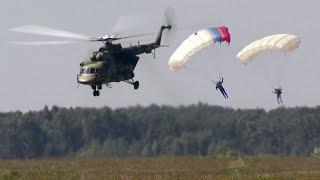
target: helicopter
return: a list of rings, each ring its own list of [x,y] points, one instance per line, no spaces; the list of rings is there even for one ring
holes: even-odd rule
[[[146,44],[140,44],[139,40],[137,45],[126,47],[122,47],[121,43],[113,43],[116,41],[129,38],[151,35],[157,33],[150,33],[133,35],[124,37],[120,37],[116,35],[106,35],[102,37],[94,38],[83,35],[62,30],[59,30],[37,25],[28,25],[15,28],[8,30],[10,31],[31,34],[53,36],[95,42],[102,42],[103,46],[96,51],[92,52],[89,59],[80,63],[80,72],[76,77],[77,84],[87,85],[91,87],[93,91],[93,96],[99,96],[103,86],[111,87],[111,83],[116,82],[120,82],[122,81],[132,85],[135,90],[139,88],[139,81],[134,80],[135,75],[134,72],[136,66],[140,58],[138,55],[146,53],[147,54],[152,53],[155,59],[155,49],[165,46],[161,44],[162,35],[164,30],[172,30],[172,22],[167,14],[172,13],[172,9],[168,8],[165,13],[166,20],[160,28],[154,41]],[[73,41],[48,41],[38,42],[10,42],[15,44],[30,45],[41,45],[64,44],[73,43]]]
[[[133,85],[134,89],[139,89],[139,81],[134,81],[134,70],[137,64],[140,57],[136,55],[147,53],[153,53],[154,57],[155,49],[161,47],[162,32],[166,29],[171,30],[171,25],[162,25],[154,42],[146,44],[140,44],[132,46],[126,47],[122,47],[121,43],[115,44],[111,42],[115,40],[124,39],[122,38],[115,38],[111,37],[105,38],[101,38],[92,41],[101,41],[105,44],[97,51],[91,53],[90,60],[81,62],[80,65],[80,72],[77,76],[77,82],[80,84],[88,85],[92,87],[93,91],[93,96],[100,96],[99,90],[101,90],[104,83],[109,87],[111,82],[119,82],[123,81]]]

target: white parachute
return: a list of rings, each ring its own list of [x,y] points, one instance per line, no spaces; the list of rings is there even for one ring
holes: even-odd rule
[[[222,42],[230,43],[230,35],[227,27],[213,27],[205,29],[204,29],[192,34],[185,40],[183,42],[176,50],[172,55],[170,58],[168,63],[171,70],[176,71],[176,70],[184,68],[189,58],[195,53],[201,50],[202,49],[207,47],[217,42],[221,43]]]
[[[257,55],[264,52],[268,50],[278,50],[284,52],[290,52],[294,50],[300,46],[301,39],[297,36],[289,34],[275,34],[277,35],[273,35],[267,36],[263,38],[253,42],[244,48],[237,54],[237,58],[239,59],[241,63],[246,64],[250,63]]]

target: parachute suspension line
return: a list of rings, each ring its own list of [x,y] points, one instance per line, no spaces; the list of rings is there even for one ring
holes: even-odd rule
[[[171,70],[177,70],[185,66],[190,57],[197,52],[212,45],[219,44],[223,42],[229,44],[231,40],[230,34],[227,27],[223,26],[221,27],[212,27],[205,29],[200,30],[192,34],[186,39],[180,45],[175,51],[170,58],[168,63]],[[203,76],[202,80],[205,80],[211,82],[212,80],[212,67],[209,74],[209,72],[205,71],[210,69],[196,71],[197,76]],[[217,65],[215,59],[209,58],[211,59],[206,59],[213,65],[215,69],[218,68],[218,70],[213,72],[218,73],[219,77],[221,77],[221,73],[218,66],[223,61],[219,61]]]
[[[216,71],[215,74],[216,72],[219,77],[221,80],[221,75],[222,77],[221,73],[222,75],[221,70],[222,69],[221,66],[222,62],[219,60],[217,60],[216,62],[215,60],[216,68],[215,67]],[[218,58],[220,55],[219,50],[217,53]]]
[[[219,77],[220,80],[223,76],[223,72],[222,72],[224,68],[223,60],[220,57],[222,56],[219,56],[223,54],[221,53],[220,49],[216,49],[216,53],[215,51],[216,57],[217,57],[221,59],[217,59],[213,62],[215,62],[214,65],[213,69],[215,70],[215,74]],[[221,45],[221,42],[218,43]]]
[[[209,74],[206,72],[201,70],[193,69],[190,68],[186,66],[184,66],[184,69],[188,70],[188,72],[193,73],[191,72],[195,72],[196,76],[199,76],[200,79],[206,82],[210,81],[208,82],[211,82],[213,81],[216,82],[210,78],[211,77],[210,74]]]
[[[201,73],[198,73],[205,79],[203,80],[209,81],[213,80],[209,77],[211,77],[210,74],[205,71],[203,71],[199,70],[201,71],[197,71]]]
[[[223,62],[219,59],[212,57],[214,58],[210,58],[206,60],[211,61],[212,67],[211,67],[209,72],[204,70],[205,71],[200,71],[206,78],[206,80],[210,82],[210,85],[213,80],[215,82],[221,80],[222,76],[223,78],[222,70],[222,66]],[[220,52],[218,49],[215,49],[215,57],[220,57],[221,53]],[[219,42],[220,44],[222,43],[220,42]],[[216,79],[217,78],[219,79]]]
[[[220,81],[223,76],[222,72],[223,66],[223,61],[221,59],[217,59],[219,60],[215,61],[216,66],[217,68],[216,67],[216,72],[219,78]],[[221,53],[219,48],[219,51],[217,48],[217,50],[216,54],[217,52],[217,57],[220,57]],[[220,44],[221,46],[221,41]]]
[[[284,58],[286,59],[278,59],[280,60],[278,64],[278,70],[277,68],[278,76],[278,87],[280,87],[282,82],[286,80],[286,78],[287,80],[286,75],[290,75],[285,71],[288,70],[290,66],[290,62],[289,61],[286,57],[287,56],[285,53]]]
[[[272,78],[270,74],[270,69],[268,65],[266,66],[264,66],[263,71],[264,75],[269,87],[272,88],[274,88],[274,83],[272,82]]]
[[[281,86],[281,82],[282,81],[278,80],[278,88],[279,88],[283,87]]]

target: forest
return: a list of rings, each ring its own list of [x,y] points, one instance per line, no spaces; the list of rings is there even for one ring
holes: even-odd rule
[[[165,106],[151,105],[146,107],[138,106],[112,109],[108,107],[96,108],[87,108],[79,107],[63,108],[55,106],[50,107],[46,106],[41,111],[32,111],[23,113],[19,111],[0,113],[0,159],[46,157],[66,157],[102,156],[113,157],[152,156],[217,155],[231,156],[256,155],[277,155],[281,156],[302,155],[311,155],[315,148],[320,147],[320,106],[311,108],[307,107],[286,108],[282,107],[268,111],[261,109],[235,109],[199,103],[194,105],[184,106]]]

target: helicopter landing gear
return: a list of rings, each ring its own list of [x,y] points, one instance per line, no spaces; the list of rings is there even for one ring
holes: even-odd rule
[[[97,90],[94,90],[93,92],[93,96],[99,96],[100,94],[101,93]]]
[[[134,81],[132,78],[131,81],[127,80],[125,80],[125,82],[133,85],[135,90],[137,90],[139,87],[139,81]]]
[[[139,88],[139,81],[135,81],[133,84],[135,90]]]
[[[94,91],[93,92],[93,96],[99,96],[100,94],[99,90],[101,90],[102,89],[102,85],[98,85],[96,86],[91,86]],[[98,87],[98,90],[97,89]]]

